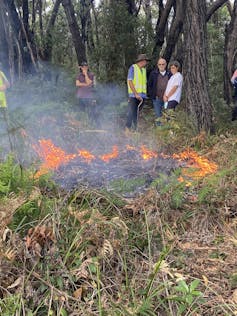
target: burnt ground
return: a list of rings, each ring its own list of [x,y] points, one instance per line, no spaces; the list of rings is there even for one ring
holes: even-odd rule
[[[89,163],[81,161],[81,159],[75,159],[69,163],[60,167],[55,172],[53,178],[61,187],[67,190],[73,190],[78,187],[82,187],[98,189],[103,189],[121,194],[123,196],[135,196],[144,192],[148,189],[155,179],[159,178],[162,174],[169,178],[171,173],[184,164],[177,160],[170,158],[156,157],[149,160],[144,160],[138,151],[125,151],[124,153],[120,154],[118,158],[112,158],[109,162],[105,162],[97,158]]]

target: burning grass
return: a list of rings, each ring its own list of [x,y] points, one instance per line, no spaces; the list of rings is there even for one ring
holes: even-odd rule
[[[161,153],[149,149],[143,145],[139,147],[132,146],[128,144],[124,147],[119,148],[117,145],[113,145],[111,152],[97,155],[85,149],[78,149],[76,154],[68,154],[61,148],[54,145],[51,140],[40,139],[38,146],[34,145],[34,148],[41,158],[43,162],[40,167],[39,171],[35,174],[36,178],[50,170],[54,170],[54,178],[57,183],[70,190],[81,185],[98,188],[104,187],[108,190],[116,190],[116,187],[121,186],[117,192],[122,193],[131,192],[135,193],[141,192],[148,188],[153,181],[163,173],[169,175],[175,170],[181,167],[183,168],[182,173],[178,180],[185,183],[190,186],[190,182],[184,179],[196,179],[216,172],[217,166],[214,162],[210,162],[207,158],[201,157],[192,150],[187,150],[178,154],[169,155]]]

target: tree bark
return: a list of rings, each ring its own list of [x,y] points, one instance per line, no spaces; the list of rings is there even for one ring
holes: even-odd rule
[[[217,0],[213,3],[212,4],[209,8],[208,8],[206,16],[206,21],[208,22],[212,15],[224,4],[229,0]]]
[[[59,9],[60,5],[62,0],[56,0],[54,4],[54,5],[50,19],[47,25],[46,31],[45,34],[44,46],[43,49],[41,53],[42,56],[41,56],[44,61],[51,61],[52,55],[53,44],[52,41],[52,31],[54,27],[56,19]]]
[[[7,32],[6,15],[6,11],[2,3],[0,2],[0,42],[0,48],[1,46],[0,53],[0,61],[5,72],[8,67],[8,51]]]
[[[27,33],[24,27],[24,24],[17,12],[14,0],[3,0],[9,16],[9,20],[11,24],[14,35],[14,40],[15,38],[16,43],[18,58],[18,65],[21,65],[23,73],[27,73],[32,72],[32,66],[35,62],[33,52],[32,54],[32,49],[31,44],[27,35]],[[20,68],[18,66],[18,72],[20,75],[21,71]]]
[[[163,44],[164,44],[165,32],[167,26],[168,20],[169,15],[172,8],[175,3],[175,0],[168,0],[164,8],[163,1],[159,1],[159,16],[157,22],[156,28],[155,43],[152,54],[152,59],[154,59],[156,60],[159,55]]]
[[[74,8],[71,0],[62,0],[62,4],[66,15],[70,31],[72,35],[72,38],[76,52],[77,58],[79,65],[84,59],[85,61],[86,57],[85,45],[83,42],[79,29],[76,19],[75,14]]]
[[[175,15],[172,22],[167,39],[167,43],[164,54],[164,58],[168,61],[169,61],[174,51],[174,49],[178,41],[180,33],[181,33],[183,25],[183,0],[180,0],[176,2],[175,11]]]
[[[202,130],[209,131],[213,129],[213,113],[209,95],[208,84],[208,74],[207,51],[207,40],[206,17],[206,0],[185,0],[184,3],[185,14],[184,25],[184,34],[185,52],[183,72],[184,72],[185,100],[185,104],[189,114],[190,114],[196,127],[198,132]]]

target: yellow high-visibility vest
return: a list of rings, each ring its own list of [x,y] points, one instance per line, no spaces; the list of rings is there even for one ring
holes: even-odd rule
[[[0,91],[0,107],[5,107],[7,106],[6,99],[5,91]],[[4,85],[7,80],[3,72],[1,70],[0,72],[0,87]]]
[[[134,77],[132,81],[136,90],[138,94],[142,93],[146,94],[147,92],[147,83],[146,70],[145,68],[141,68],[136,64],[134,64]],[[133,93],[128,83],[128,93],[131,94]]]

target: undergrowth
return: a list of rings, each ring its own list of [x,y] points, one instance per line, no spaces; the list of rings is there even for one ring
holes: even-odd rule
[[[55,315],[59,316],[88,315],[114,316],[195,315],[215,316],[220,315],[236,315],[237,304],[236,295],[236,248],[237,242],[236,227],[237,183],[236,164],[236,148],[237,144],[234,127],[228,130],[223,127],[214,136],[201,133],[197,136],[188,123],[186,127],[183,114],[179,111],[173,125],[166,129],[158,128],[144,127],[144,135],[150,134],[148,142],[164,153],[182,152],[187,147],[194,149],[218,165],[217,172],[198,178],[185,177],[181,167],[168,175],[160,174],[153,180],[149,189],[132,198],[124,198],[120,194],[126,191],[133,190],[135,185],[142,186],[144,179],[126,180],[114,180],[111,184],[118,192],[79,187],[69,190],[62,189],[52,181],[50,176],[35,177],[35,170],[24,166],[12,155],[2,162],[0,167],[0,218],[1,222],[0,237],[0,314],[6,316],[20,315],[35,316]],[[130,138],[136,144],[141,137],[139,133]],[[141,117],[140,125],[144,123]]]

